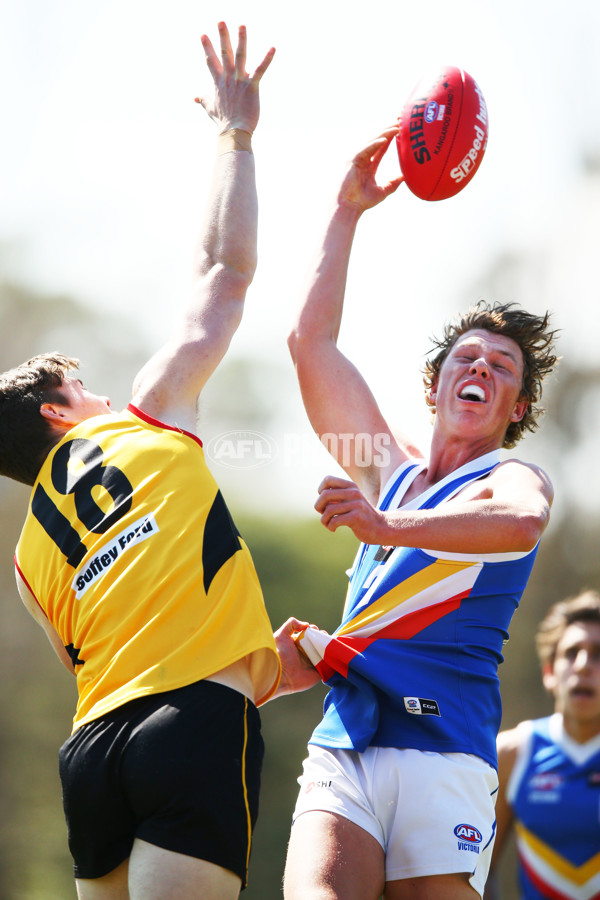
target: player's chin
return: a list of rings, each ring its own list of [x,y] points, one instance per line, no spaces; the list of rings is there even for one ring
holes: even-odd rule
[[[573,711],[577,710],[582,711],[592,708],[596,710],[598,715],[600,715],[600,697],[597,691],[585,689],[575,689],[569,692],[568,697],[569,705]]]

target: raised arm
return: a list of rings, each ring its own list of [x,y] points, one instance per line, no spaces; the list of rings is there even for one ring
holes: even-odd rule
[[[342,435],[369,434],[388,435],[387,446],[393,457],[387,470],[401,462],[409,447],[396,444],[369,388],[356,367],[342,354],[337,345],[342,315],[349,261],[357,224],[363,212],[379,203],[395,191],[403,179],[399,177],[380,187],[376,181],[377,169],[398,129],[389,128],[354,157],[342,183],[314,267],[304,302],[288,341],[290,350],[296,369],[304,403],[311,425],[320,438],[325,434]],[[354,441],[328,441],[328,449],[346,471],[373,500],[377,497],[383,476],[381,467],[355,465]]]
[[[553,496],[553,488],[545,473],[537,467],[514,460],[510,460],[497,466],[489,476],[471,484],[452,499],[432,509],[402,510],[385,512],[375,509],[355,484],[329,475],[321,484],[315,507],[321,515],[321,521],[331,532],[342,526],[349,527],[358,539],[370,544],[416,547],[451,553],[486,553],[527,552],[534,548],[547,525]]]
[[[259,83],[274,56],[274,48],[270,49],[252,76],[246,73],[246,29],[240,26],[237,50],[234,56],[226,23],[219,23],[221,62],[208,36],[201,36],[207,65],[214,82],[214,99],[196,98],[218,126],[217,154],[207,208],[197,248],[190,302],[177,321],[173,335],[142,369],[135,379],[132,402],[150,415],[186,430],[195,431],[197,399],[206,382],[223,357],[240,322],[247,291],[255,273],[257,248],[257,205],[254,158],[251,147],[251,137],[259,118]]]

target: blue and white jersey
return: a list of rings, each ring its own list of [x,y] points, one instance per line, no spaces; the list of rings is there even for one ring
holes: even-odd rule
[[[519,875],[523,900],[600,900],[600,735],[583,744],[578,744],[564,732],[562,715],[555,714],[549,717],[521,723],[518,727],[524,732],[519,751],[507,787],[507,799],[514,813],[519,863]]]
[[[308,628],[300,644],[331,689],[325,700],[324,716],[309,742],[328,747],[363,750],[369,745],[476,754],[496,768],[496,738],[501,719],[501,703],[497,671],[510,622],[528,580],[537,551],[486,554],[460,554],[405,547],[385,548],[364,544],[360,547],[351,575],[342,624],[332,636]],[[466,464],[405,505],[402,509],[431,509],[450,499],[466,485],[487,475],[500,461],[498,450]],[[379,509],[396,510],[414,478],[425,468],[420,462],[407,461],[394,474],[383,491]]]

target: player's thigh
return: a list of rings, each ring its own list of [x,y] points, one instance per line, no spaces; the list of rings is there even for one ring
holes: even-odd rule
[[[129,900],[237,900],[241,887],[241,879],[231,871],[204,860],[167,850],[136,838],[129,861]]]
[[[297,817],[292,827],[287,856],[284,879],[284,900],[378,900],[383,892],[385,862],[383,849],[375,839],[361,827],[334,813],[316,810],[306,812]]]
[[[230,871],[207,861],[166,850],[136,838],[133,846],[131,857],[107,875],[96,879],[76,879],[78,900],[237,900],[240,894],[241,879]]]
[[[430,900],[434,898],[438,900],[479,900],[480,895],[469,883],[467,874],[450,874],[406,879],[387,883],[383,894],[384,900]]]
[[[77,897],[81,900],[130,900],[128,881],[129,860],[126,860],[105,876],[93,879],[76,879]]]

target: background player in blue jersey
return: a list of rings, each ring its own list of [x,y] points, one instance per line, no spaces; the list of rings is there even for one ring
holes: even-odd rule
[[[316,508],[329,531],[347,525],[362,542],[352,575],[342,625],[332,638],[310,629],[299,643],[330,687],[323,720],[311,738],[292,829],[285,874],[285,900],[366,900],[434,897],[439,900],[467,900],[483,893],[494,832],[494,795],[497,788],[495,741],[501,719],[497,669],[508,624],[525,586],[539,540],[547,524],[553,491],[546,474],[537,467],[512,459],[500,461],[499,448],[512,448],[524,431],[535,429],[542,379],[556,364],[547,316],[534,316],[513,305],[477,306],[448,327],[426,369],[426,399],[435,416],[428,460],[403,432],[392,430],[359,371],[337,346],[352,242],[360,216],[396,191],[403,179],[377,185],[377,167],[398,129],[390,128],[356,155],[341,182],[303,305],[288,341],[309,420],[351,480],[329,475],[320,485]],[[398,321],[398,354],[403,340],[415,340]],[[369,315],[375,315],[376,300],[368,297]],[[389,310],[380,309],[382,324],[390,322]],[[394,378],[394,360],[388,359],[390,378]],[[398,385],[398,406],[402,404],[402,385]]]
[[[600,593],[587,589],[579,595],[554,605],[539,626],[536,641],[544,685],[554,699],[555,713],[548,717],[525,722],[498,735],[499,791],[496,807],[497,833],[489,879],[485,894],[486,900],[495,900],[501,896],[498,865],[506,841],[513,829],[516,833],[521,894],[524,900],[587,900],[600,896]]]

